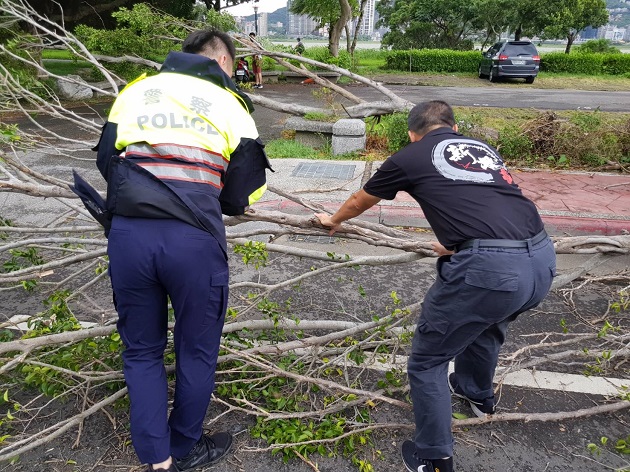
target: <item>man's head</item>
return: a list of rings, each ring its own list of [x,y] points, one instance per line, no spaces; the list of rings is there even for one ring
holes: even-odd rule
[[[299,43],[301,40],[301,38],[298,37],[297,40]]]
[[[249,36],[251,39],[255,39],[256,37],[256,36],[255,32],[251,32],[250,31]]]
[[[215,30],[199,30],[188,35],[182,46],[182,51],[186,53],[198,54],[217,61],[219,65],[225,73],[231,76],[236,53],[234,44],[228,34]]]
[[[412,142],[418,141],[429,132],[440,127],[449,127],[457,131],[457,126],[452,108],[445,102],[436,100],[436,101],[423,102],[413,107],[408,116],[408,134]]]

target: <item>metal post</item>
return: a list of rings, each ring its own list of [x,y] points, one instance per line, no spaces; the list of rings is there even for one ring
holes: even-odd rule
[[[254,7],[254,12],[255,20],[254,18],[255,26],[255,31],[257,38],[259,33],[258,28],[258,14],[257,16],[258,8],[258,0],[254,0],[254,4],[253,9]]]

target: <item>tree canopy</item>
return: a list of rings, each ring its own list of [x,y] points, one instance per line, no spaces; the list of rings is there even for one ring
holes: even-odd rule
[[[589,26],[596,28],[602,26],[607,23],[609,15],[606,6],[605,0],[565,0],[563,7],[556,11],[551,20],[551,25],[545,29],[544,35],[553,38],[567,38],[567,43],[565,52],[569,53],[572,45],[580,31]]]
[[[33,9],[43,16],[50,18],[52,21],[72,27],[80,23],[96,27],[113,27],[114,23],[111,18],[110,14],[116,11],[121,7],[131,8],[137,3],[147,3],[154,7],[178,18],[190,18],[193,13],[196,4],[196,0],[116,0],[105,2],[94,0],[58,0],[43,2],[33,2]],[[204,0],[205,6],[210,10],[219,11],[230,6],[253,1],[251,0]]]
[[[579,32],[588,26],[599,27],[607,22],[608,16],[605,6],[605,0],[526,0],[519,1],[505,0],[444,0],[438,3],[428,0],[383,0],[376,6],[381,17],[380,24],[389,28],[383,39],[383,45],[398,49],[427,48],[472,49],[472,39],[481,39],[484,45],[493,40],[503,33],[512,33],[517,41],[524,36],[539,36],[549,38],[564,38],[571,44]]]

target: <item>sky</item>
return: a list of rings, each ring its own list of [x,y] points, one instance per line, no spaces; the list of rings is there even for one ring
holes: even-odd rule
[[[282,7],[286,7],[287,3],[287,0],[258,0],[258,12],[267,12],[271,13]],[[228,8],[223,10],[235,16],[246,16],[254,14],[253,6],[253,2],[247,3]]]

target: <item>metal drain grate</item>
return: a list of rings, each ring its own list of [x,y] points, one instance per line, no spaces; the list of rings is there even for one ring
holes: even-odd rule
[[[296,242],[301,242],[323,244],[334,244],[337,237],[314,235],[289,235],[289,241]]]
[[[355,165],[348,165],[310,162],[308,163],[299,163],[292,173],[292,177],[315,178],[331,178],[345,180],[349,180],[354,176]]]

